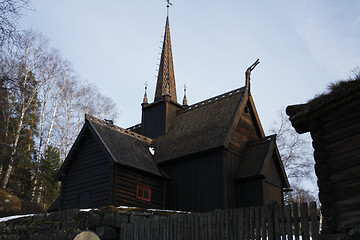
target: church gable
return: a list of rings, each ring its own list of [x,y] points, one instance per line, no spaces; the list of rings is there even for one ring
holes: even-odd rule
[[[89,129],[85,128],[84,132],[76,145],[76,149],[72,153],[66,160],[67,161],[66,168],[62,175],[62,196],[61,209],[78,208],[87,208],[95,206],[103,206],[110,204],[112,169],[112,165],[110,161],[96,139],[92,134]]]
[[[248,99],[246,104],[239,110],[238,117],[234,121],[234,130],[230,134],[229,138],[229,142],[227,148],[234,153],[242,155],[245,149],[248,142],[253,141],[264,136],[262,130],[254,105],[251,103],[251,99]]]

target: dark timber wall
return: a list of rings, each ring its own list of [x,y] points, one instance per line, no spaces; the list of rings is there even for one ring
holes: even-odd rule
[[[116,164],[115,169],[114,196],[114,206],[129,206],[151,208],[164,209],[164,181],[162,178],[145,173],[138,170],[133,169]],[[148,186],[151,188],[151,201],[149,202],[136,198],[136,194],[137,184]]]
[[[318,179],[319,195],[319,199],[321,203],[321,210],[323,218],[322,233],[330,236],[342,233],[351,232],[353,228],[358,228],[360,224],[360,119],[360,78],[358,74],[355,80],[342,81],[332,84],[329,92],[319,96],[305,104],[293,105],[287,107],[286,112],[289,116],[293,126],[299,134],[310,132],[313,142],[315,165],[315,172]]]
[[[170,178],[166,185],[166,191],[167,195],[166,208],[179,210],[190,211],[203,212],[215,209],[220,209],[224,208],[224,196],[223,192],[224,188],[223,174],[222,153],[218,151],[214,151],[196,155],[192,155],[187,158],[176,161],[169,162],[162,166],[163,168]]]
[[[226,150],[223,150],[224,158],[224,163],[223,161],[224,169],[224,173],[225,171],[224,178],[225,176],[224,183],[225,195],[227,196],[225,204],[225,208],[232,208],[239,207],[238,201],[236,199],[236,186],[234,181],[235,177],[236,174],[240,166],[240,164],[241,158],[239,154],[236,154]]]
[[[160,136],[165,135],[175,117],[176,117],[176,112],[179,106],[169,101],[163,101],[159,102],[156,102],[149,105],[144,105],[142,113],[142,133],[143,135],[151,138],[155,138]]]
[[[84,208],[105,206],[111,204],[112,170],[112,165],[99,145],[95,138],[91,135],[89,130],[86,130],[85,135],[80,143],[73,156],[74,161],[70,161],[68,168],[62,182],[61,200],[61,209]]]
[[[314,153],[316,164],[315,170],[318,177],[319,192],[320,201],[322,202],[324,210],[327,209],[329,221],[325,222],[330,231],[336,226],[338,231],[343,231],[360,224],[360,133],[360,99],[350,104],[342,106],[335,111],[331,111],[326,115],[320,118],[314,123],[317,127],[310,131],[313,139]]]

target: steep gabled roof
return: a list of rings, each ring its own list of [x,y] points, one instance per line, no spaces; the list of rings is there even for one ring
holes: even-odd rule
[[[155,149],[155,158],[158,163],[177,158],[187,155],[225,146],[224,145],[225,140],[234,120],[243,99],[246,94],[245,88],[240,88],[198,103],[190,106],[187,110],[178,113],[167,134],[163,136],[154,139],[152,143]]]
[[[235,178],[239,180],[240,179],[245,179],[258,176],[262,176],[266,177],[265,169],[268,164],[274,159],[274,163],[277,169],[281,176],[281,180],[284,188],[290,187],[289,185],[283,165],[282,165],[278,150],[276,146],[276,135],[271,135],[248,143],[246,147],[245,153]]]
[[[105,121],[96,118],[92,116],[86,115],[85,120],[85,124],[82,130],[83,133],[87,128],[91,133],[99,142],[111,160],[122,165],[130,167],[159,176],[164,176],[157,167],[149,150],[151,145],[152,139],[119,127]],[[77,139],[59,172],[58,177],[64,171],[74,152],[83,135],[80,133]]]

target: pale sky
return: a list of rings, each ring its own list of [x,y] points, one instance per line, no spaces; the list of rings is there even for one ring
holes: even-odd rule
[[[183,85],[187,84],[187,96],[189,105],[240,87],[244,86],[244,71],[259,57],[261,62],[252,73],[251,91],[264,129],[267,134],[280,109],[284,106],[303,103],[326,90],[329,83],[348,78],[356,67],[360,67],[360,0],[339,1],[335,0],[302,0],[294,1],[276,0],[252,1],[172,0],[173,5],[170,9],[170,26],[178,101],[181,102],[183,97]],[[119,116],[114,123],[122,127],[129,127],[141,122],[141,105],[144,93],[144,83],[148,82],[148,101],[153,102],[158,67],[166,16],[166,1],[84,0],[32,0],[29,11],[25,11],[21,23],[24,28],[40,31],[50,40],[50,46],[59,50],[64,59],[70,61],[81,78],[96,86],[101,93],[113,99],[117,105]]]

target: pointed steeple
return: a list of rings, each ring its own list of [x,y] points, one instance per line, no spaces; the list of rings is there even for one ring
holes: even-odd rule
[[[164,39],[163,44],[160,63],[157,81],[155,96],[154,100],[155,102],[161,100],[164,95],[169,95],[172,102],[177,102],[176,89],[173,62],[171,45],[170,32],[169,21],[169,17],[167,16],[166,22]],[[168,87],[168,93],[166,91]]]
[[[187,106],[188,105],[187,101],[186,90],[186,85],[184,85],[184,93],[183,102],[183,106]]]
[[[146,104],[148,104],[147,91],[147,87],[148,85],[146,81],[145,86],[145,92],[143,100],[143,105]]]

